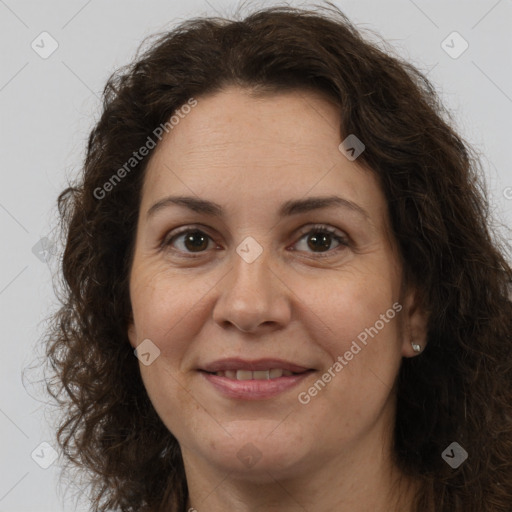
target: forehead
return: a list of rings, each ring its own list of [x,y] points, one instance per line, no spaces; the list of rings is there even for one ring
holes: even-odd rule
[[[197,98],[197,105],[181,118],[155,149],[147,168],[143,194],[142,207],[147,209],[155,201],[170,193],[193,195],[218,202],[234,213],[241,208],[252,214],[262,213],[262,208],[276,208],[287,200],[313,195],[338,194],[365,207],[378,219],[386,211],[386,204],[374,173],[347,159],[338,148],[341,141],[339,110],[323,96],[309,91],[296,91],[253,98],[243,89],[231,87],[222,92]]]

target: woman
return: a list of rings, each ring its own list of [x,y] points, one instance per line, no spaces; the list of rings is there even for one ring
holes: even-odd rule
[[[280,6],[255,12],[242,21],[194,18],[159,38],[135,63],[112,76],[105,88],[103,113],[90,138],[82,177],[58,197],[67,238],[63,264],[66,292],[48,340],[48,356],[55,373],[48,390],[66,407],[57,437],[67,457],[91,473],[93,510],[152,511],[298,511],[503,512],[512,510],[511,303],[508,293],[512,270],[488,229],[485,197],[479,189],[479,161],[450,126],[430,84],[415,68],[367,43],[339,10],[330,4],[322,13]]]

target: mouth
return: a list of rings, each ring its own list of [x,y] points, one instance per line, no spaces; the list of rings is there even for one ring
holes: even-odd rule
[[[316,370],[285,361],[279,360],[271,360],[245,361],[238,359],[225,359],[205,366],[198,370],[202,375],[216,391],[225,397],[244,400],[258,400],[269,399],[293,388]]]
[[[283,377],[288,377],[302,373],[302,372],[295,373],[285,369],[277,368],[272,368],[270,369],[253,371],[240,369],[236,370],[229,370],[213,372],[207,372],[214,376],[224,377],[233,380],[243,381],[248,380],[268,380]]]

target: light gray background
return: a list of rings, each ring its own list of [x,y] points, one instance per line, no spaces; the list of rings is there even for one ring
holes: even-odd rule
[[[22,380],[22,371],[40,352],[37,342],[44,330],[44,320],[55,301],[51,283],[51,271],[57,261],[54,256],[44,263],[31,250],[44,237],[54,240],[56,197],[80,166],[89,132],[100,111],[99,98],[107,77],[118,67],[129,62],[142,39],[190,17],[209,15],[231,15],[239,3],[227,0],[148,1],[132,0],[50,0],[44,1],[0,0],[0,40],[2,45],[0,75],[0,159],[1,163],[0,216],[2,243],[0,254],[0,306],[2,342],[0,402],[0,512],[55,512],[75,509],[57,490],[59,459],[47,469],[41,468],[31,457],[44,462],[51,453],[39,444],[46,441],[53,443],[48,424],[50,410],[45,413],[44,398],[37,385],[38,374],[33,372]],[[368,1],[337,1],[337,5],[359,26],[375,30],[392,43],[398,52],[428,74],[455,118],[461,133],[483,154],[492,207],[498,222],[512,226],[511,116],[512,112],[512,0],[449,1],[445,0]],[[442,49],[441,42],[455,30],[469,43],[468,49],[455,60]],[[60,45],[48,59],[42,59],[30,45],[46,30]],[[256,7],[275,5],[271,0],[250,3]],[[291,6],[305,2],[289,2]]]

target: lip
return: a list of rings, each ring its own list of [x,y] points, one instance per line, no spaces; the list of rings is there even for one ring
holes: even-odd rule
[[[314,370],[307,370],[301,373],[290,376],[284,376],[268,380],[260,380],[256,379],[250,380],[236,380],[199,370],[199,373],[218,391],[223,395],[229,398],[248,400],[260,400],[272,398],[296,386],[314,372]]]
[[[254,360],[245,360],[238,358],[227,358],[209,363],[198,369],[201,375],[221,394],[229,398],[245,400],[260,400],[272,398],[295,387],[316,370],[280,359],[269,358]],[[265,380],[256,379],[246,380],[236,380],[221,376],[215,375],[215,372],[230,370],[243,370],[254,371],[271,369],[275,368],[292,371],[294,375]]]
[[[227,359],[218,360],[200,367],[199,369],[205,372],[214,373],[219,371],[234,370],[246,370],[253,371],[264,370],[272,368],[277,368],[287,370],[296,373],[302,373],[312,369],[280,359],[271,359],[267,358],[249,361],[238,358],[225,358]]]

